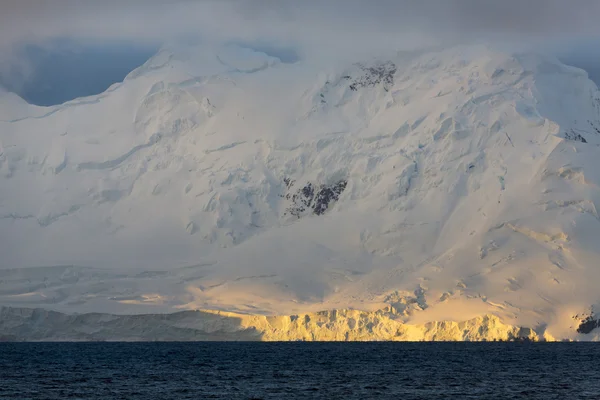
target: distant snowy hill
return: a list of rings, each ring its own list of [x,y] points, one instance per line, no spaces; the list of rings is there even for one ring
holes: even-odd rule
[[[350,308],[369,311],[391,306],[398,321],[416,324],[445,320],[464,321],[491,313],[506,323],[549,332],[556,338],[574,337],[580,315],[595,317],[593,306],[600,306],[600,224],[596,204],[600,204],[600,92],[584,71],[532,54],[510,54],[479,46],[407,53],[340,66],[303,61],[291,64],[239,45],[220,48],[166,48],[105,93],[48,108],[30,106],[14,95],[0,93],[0,305],[51,309],[63,312],[160,313],[192,309],[214,309],[256,314],[288,314]]]

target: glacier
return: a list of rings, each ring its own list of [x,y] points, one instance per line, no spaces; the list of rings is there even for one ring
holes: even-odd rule
[[[584,71],[545,55],[507,52],[483,45],[401,52],[348,64],[299,59],[291,63],[241,45],[209,46],[166,46],[148,61],[102,94],[51,107],[32,106],[8,91],[0,94],[0,334],[35,340],[100,338],[183,339],[213,340],[220,331],[225,339],[302,340],[505,340],[524,337],[536,340],[596,340],[598,331],[577,332],[582,323],[597,320],[600,247],[599,199],[600,92]],[[231,329],[222,331],[203,328],[214,314]],[[160,321],[171,318],[196,331],[196,335]],[[27,333],[29,324],[42,314],[40,334]],[[88,331],[103,331],[97,336],[72,333],[88,324]]]
[[[450,321],[431,322],[420,325],[404,324],[396,319],[393,310],[389,309],[372,312],[353,310],[337,310],[286,316],[266,316],[242,314],[208,310],[184,311],[166,314],[118,315],[95,313],[71,315],[40,309],[28,309],[1,307],[0,312],[0,340],[9,341],[17,340],[38,341],[555,341],[553,337],[544,332],[537,332],[528,328],[504,325],[497,316],[487,315],[460,322]]]

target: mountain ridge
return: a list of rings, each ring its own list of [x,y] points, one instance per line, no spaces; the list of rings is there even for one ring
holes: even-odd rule
[[[461,314],[496,315],[513,326],[546,326],[555,338],[572,336],[572,316],[600,303],[592,282],[600,277],[593,265],[597,259],[599,175],[595,167],[600,139],[600,94],[585,72],[544,56],[502,53],[484,46],[466,46],[372,60],[344,67],[326,68],[303,60],[287,65],[270,56],[240,48],[165,50],[103,94],[48,108],[22,107],[0,122],[0,222],[2,263],[0,271],[0,303],[22,307],[49,306],[64,312],[98,312],[138,313],[211,308],[258,314],[286,314],[352,308],[374,311],[393,304],[409,304],[403,323],[462,319]],[[79,265],[83,267],[23,268],[37,265]]]

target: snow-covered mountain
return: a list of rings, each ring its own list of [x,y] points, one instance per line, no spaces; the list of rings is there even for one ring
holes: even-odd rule
[[[491,315],[511,326],[528,327],[556,338],[586,338],[575,331],[582,320],[596,321],[593,307],[600,304],[600,224],[596,206],[600,200],[600,92],[585,72],[545,56],[504,53],[481,45],[422,52],[406,52],[349,65],[324,65],[306,60],[290,64],[250,48],[227,46],[216,48],[166,48],[105,93],[49,108],[30,106],[9,92],[0,95],[0,306],[50,309],[67,313],[102,312],[121,314],[162,313],[196,309],[284,315],[350,308],[367,311],[387,309],[396,322],[419,326],[434,321],[466,321]]]

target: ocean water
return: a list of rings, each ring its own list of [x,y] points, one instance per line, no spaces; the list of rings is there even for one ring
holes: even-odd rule
[[[0,399],[368,399],[373,398],[414,399],[600,399],[600,345],[591,343],[284,343],[204,343],[0,343]]]

